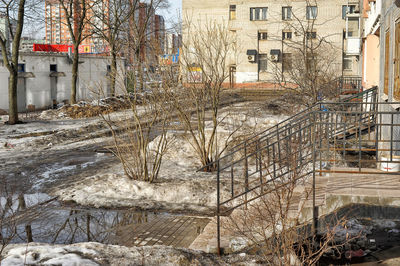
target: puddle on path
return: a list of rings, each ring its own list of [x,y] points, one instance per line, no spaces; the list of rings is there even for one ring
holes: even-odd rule
[[[44,243],[65,244],[93,241],[103,243],[129,246],[152,245],[161,244],[187,248],[202,231],[209,221],[210,218],[194,217],[165,213],[158,213],[146,211],[120,210],[112,210],[78,207],[70,207],[62,206],[58,201],[52,201],[42,205],[37,205],[38,202],[48,201],[50,197],[45,194],[25,195],[27,209],[16,216],[9,225],[16,226],[16,234],[12,239],[11,243],[24,243],[31,241]],[[19,204],[17,197],[13,197],[12,209],[17,212]],[[2,236],[9,236],[11,231],[9,227],[2,226]],[[4,207],[6,201],[3,197],[2,206]]]
[[[111,154],[98,153],[93,151],[72,150],[67,152],[61,151],[50,151],[47,153],[43,153],[32,156],[23,157],[19,158],[13,162],[8,161],[1,169],[1,174],[2,182],[6,182],[8,186],[12,187],[17,193],[37,193],[53,187],[57,183],[67,181],[85,171],[92,169],[98,169],[106,163],[116,160]]]

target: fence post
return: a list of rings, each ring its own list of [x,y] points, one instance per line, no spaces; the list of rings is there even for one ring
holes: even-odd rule
[[[218,255],[221,255],[220,238],[220,163],[218,159],[217,164],[217,249]]]

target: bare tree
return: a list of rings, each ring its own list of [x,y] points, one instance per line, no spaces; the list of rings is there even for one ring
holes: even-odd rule
[[[332,34],[322,35],[317,33],[316,29],[330,22],[333,19],[317,20],[318,4],[316,0],[307,0],[307,19],[303,18],[303,8],[298,15],[295,9],[291,11],[291,19],[285,22],[285,31],[295,34],[289,38],[283,35],[274,37],[282,42],[282,54],[278,61],[270,62],[273,67],[271,72],[274,77],[274,81],[287,90],[298,100],[304,105],[309,106],[320,100],[322,98],[335,96],[336,91],[337,79],[341,73],[337,58],[341,56],[341,47],[336,47],[329,39],[335,36]],[[276,63],[281,62],[281,64]]]
[[[93,32],[87,28],[90,24],[89,22],[92,17],[92,10],[94,6],[100,4],[99,2],[92,0],[58,0],[66,18],[61,22],[67,25],[70,36],[70,41],[72,42],[74,50],[73,53],[72,66],[72,70],[71,93],[70,100],[72,104],[76,103],[77,95],[77,82],[78,78],[79,58],[79,46],[85,39],[90,37]]]
[[[111,86],[111,95],[115,95],[115,89],[117,74],[117,58],[123,46],[126,45],[126,33],[128,29],[129,20],[133,18],[134,12],[138,9],[139,1],[137,0],[132,1],[122,0],[110,0],[107,5],[102,5],[101,8],[94,8],[93,13],[93,17],[91,24],[94,30],[94,35],[97,36],[106,42],[109,47],[109,51],[111,56],[111,70],[110,74]]]
[[[221,94],[224,84],[229,76],[229,61],[236,56],[236,44],[235,40],[226,26],[215,22],[205,23],[202,25],[194,25],[186,18],[183,27],[183,31],[187,31],[186,37],[183,41],[180,59],[184,82],[184,88],[178,91],[168,91],[170,99],[185,130],[188,134],[188,140],[195,150],[202,165],[205,166],[219,158],[224,149],[218,150],[218,129],[223,117],[221,117],[219,112],[220,108]],[[212,125],[208,125],[210,120]]]
[[[335,235],[339,228],[345,228],[347,221],[346,215],[342,216],[332,215],[319,224],[317,229],[307,213],[312,212],[313,188],[309,170],[310,166],[302,155],[308,152],[301,144],[292,137],[280,142],[282,151],[268,146],[268,150],[254,152],[262,157],[261,163],[264,170],[263,185],[258,189],[253,191],[250,197],[256,200],[247,203],[245,197],[242,209],[236,209],[231,215],[225,225],[226,229],[231,231],[244,240],[246,244],[259,250],[267,264],[278,265],[315,265],[325,253],[333,251],[339,254],[342,247],[357,236],[350,236],[343,242],[336,242]],[[249,160],[249,167],[258,162]],[[279,147],[276,143],[272,146]]]
[[[26,0],[11,0],[7,1],[2,1],[0,5],[0,11],[4,17],[6,26],[4,31],[0,31],[0,44],[4,65],[9,72],[8,90],[9,94],[9,119],[8,124],[12,125],[19,122],[18,115],[17,93],[18,71],[19,48],[20,44],[21,36],[24,27],[25,11]],[[12,41],[12,50],[8,49]]]
[[[150,93],[139,97],[136,93],[134,96],[128,94],[126,97],[130,104],[130,109],[127,110],[125,119],[121,122],[115,121],[111,115],[103,117],[112,132],[113,140],[113,144],[112,151],[121,162],[125,173],[130,179],[152,182],[156,180],[159,174],[163,157],[168,147],[169,141],[167,134],[171,111],[168,104],[164,104],[168,102],[162,89],[157,87],[152,89]]]
[[[130,2],[131,8],[133,11],[132,16],[129,21],[127,41],[128,55],[134,62],[132,66],[133,74],[131,76],[132,88],[139,89],[144,89],[145,76],[144,69],[154,65],[158,65],[158,49],[154,50],[154,42],[152,42],[152,36],[154,36],[156,32],[155,23],[155,12],[158,10],[167,8],[169,5],[168,0],[150,0],[144,3],[137,1]]]

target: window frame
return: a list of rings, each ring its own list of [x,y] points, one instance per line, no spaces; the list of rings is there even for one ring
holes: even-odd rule
[[[283,6],[282,9],[282,19],[283,21],[287,21],[292,20],[292,7],[290,6]],[[290,12],[285,12],[285,10],[288,11]]]
[[[229,8],[229,20],[236,20],[237,16],[236,17],[237,8],[236,10],[237,6],[235,5],[230,5]]]
[[[268,64],[269,58],[269,54],[259,54],[258,57],[258,66],[259,72],[267,72],[268,70]]]
[[[268,19],[268,7],[251,7],[250,10],[250,21],[267,21]],[[256,11],[259,10],[259,12]],[[265,17],[264,16],[265,13]],[[265,12],[264,11],[265,9]]]
[[[318,13],[318,7],[316,6],[310,5],[306,7],[306,16],[307,20],[312,20],[317,19]],[[315,12],[313,12],[313,9],[315,9]]]
[[[291,40],[293,36],[293,32],[291,31],[284,30],[283,32],[282,30],[282,40]],[[286,35],[291,35],[289,36],[284,36]]]
[[[343,70],[346,71],[351,71],[353,68],[353,61],[351,56],[344,55],[343,58]],[[346,62],[351,62],[347,64],[351,67],[346,67],[345,61]]]
[[[311,30],[313,31],[307,31],[306,34],[306,39],[311,40],[317,39],[317,34],[316,30]]]
[[[268,40],[268,32],[266,31],[258,31],[258,39],[259,41],[263,41]]]

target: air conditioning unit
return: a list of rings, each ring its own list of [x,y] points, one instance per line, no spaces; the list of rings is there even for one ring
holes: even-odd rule
[[[278,62],[279,60],[279,56],[277,54],[274,54],[270,55],[270,60],[273,62]]]
[[[254,49],[252,50],[247,50],[246,56],[247,54],[248,60],[249,62],[254,63],[256,62],[256,58],[258,53],[256,49],[255,51]]]
[[[279,62],[279,59],[281,52],[279,49],[272,49],[270,52],[270,58],[269,56],[270,61],[275,62]]]
[[[254,55],[248,55],[248,61],[251,62],[255,62],[256,60],[256,56]]]

